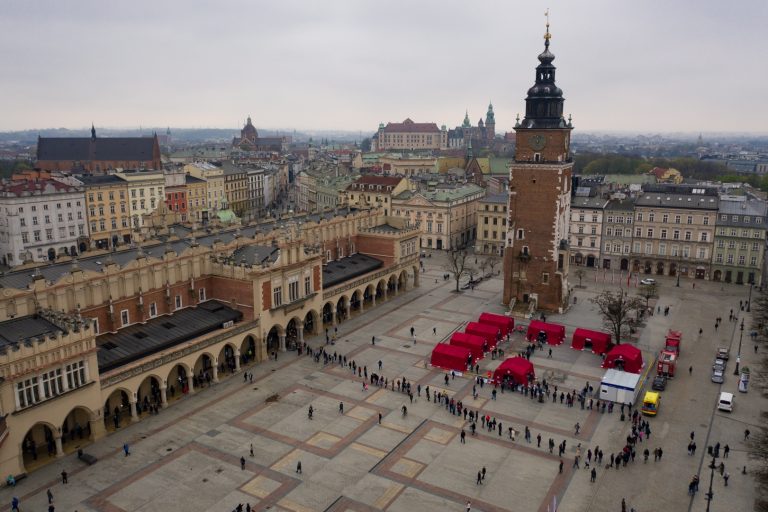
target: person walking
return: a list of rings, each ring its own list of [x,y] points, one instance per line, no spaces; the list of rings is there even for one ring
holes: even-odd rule
[[[749,439],[750,434],[750,430],[749,429],[745,429],[744,434],[744,439],[745,441]]]
[[[241,456],[240,460],[241,470],[243,470],[245,469],[245,465],[246,461],[244,457]]]
[[[595,468],[592,468],[591,471],[591,476],[590,480],[593,484],[596,480],[596,475],[597,473]]]
[[[124,443],[123,448],[125,458],[126,457],[130,455],[129,447],[128,443]]]
[[[466,431],[463,429],[462,428],[460,435],[460,442],[461,444],[465,444]]]
[[[484,481],[486,474],[486,470],[485,466],[483,466],[481,471],[482,475],[482,480]]]
[[[563,473],[563,469],[564,463],[562,459],[560,459],[559,464],[559,473],[561,474]]]
[[[53,495],[51,490],[49,489],[48,488],[46,492],[48,501],[49,504],[53,503]]]
[[[62,484],[68,484],[68,475],[65,469],[61,473],[62,480]]]
[[[253,445],[254,444],[250,443],[250,456],[253,457],[254,457],[254,452]]]
[[[730,448],[728,444],[727,443],[724,447],[724,458],[728,458],[730,450]]]
[[[343,402],[340,402],[339,405],[339,413],[342,414],[344,413],[344,406]]]
[[[466,512],[470,512],[471,510],[471,502],[469,501],[467,501],[466,508]]]
[[[580,430],[580,426],[579,422],[577,422],[574,427],[575,429],[575,435],[578,435]]]
[[[296,473],[298,474],[302,474],[302,466],[301,461],[299,461],[297,462]]]
[[[723,475],[724,482],[724,486],[728,487],[728,481],[730,476],[728,472],[725,472]]]
[[[482,475],[480,471],[478,471],[477,476],[476,486],[477,485],[481,485],[482,483]]]

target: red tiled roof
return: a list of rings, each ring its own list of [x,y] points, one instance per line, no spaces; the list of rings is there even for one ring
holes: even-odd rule
[[[401,133],[405,132],[410,133],[425,133],[440,132],[440,130],[436,124],[437,123],[415,123],[409,118],[400,123],[388,123],[382,131],[389,133]]]
[[[78,191],[77,187],[69,185],[53,180],[24,180],[20,181],[15,181],[0,187],[0,191],[4,192],[8,192],[19,197],[23,192],[29,192],[30,194],[53,193],[72,191],[73,192]]]
[[[654,167],[653,169],[649,171],[649,174],[651,174],[655,176],[659,179],[663,178],[664,174],[668,172],[668,169],[658,167]]]

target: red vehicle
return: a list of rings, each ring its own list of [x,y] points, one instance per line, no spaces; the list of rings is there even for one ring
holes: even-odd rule
[[[665,351],[674,352],[679,358],[680,352],[680,348],[682,336],[682,333],[678,331],[669,330],[666,337],[665,347],[664,349]]]
[[[672,378],[675,376],[677,361],[677,353],[672,351],[662,350],[659,355],[657,363],[657,374]]]

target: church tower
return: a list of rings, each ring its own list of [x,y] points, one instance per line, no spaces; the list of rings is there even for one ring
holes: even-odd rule
[[[536,301],[538,310],[561,311],[568,305],[568,260],[567,233],[570,210],[572,163],[570,148],[571,121],[563,119],[563,91],[555,85],[555,67],[552,63],[555,57],[549,50],[551,36],[547,17],[544,52],[539,55],[535,83],[527,92],[525,118],[515,124],[516,138],[515,157],[510,169],[507,237],[504,260],[504,304]]]
[[[485,121],[486,133],[488,143],[492,143],[495,137],[495,115],[493,109],[492,103],[489,103]]]

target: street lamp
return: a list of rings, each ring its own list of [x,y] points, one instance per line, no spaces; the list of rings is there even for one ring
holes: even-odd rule
[[[740,329],[740,336],[738,349],[735,369],[734,374],[735,375],[739,375],[740,357],[741,350],[742,346],[743,333],[744,329],[744,320],[743,317],[741,322]]]
[[[749,294],[747,304],[746,311],[749,312],[751,311],[751,296],[753,285],[754,284],[750,282]]]

